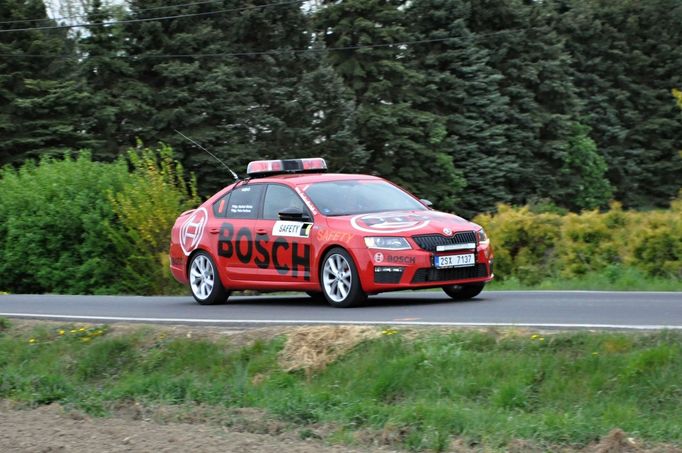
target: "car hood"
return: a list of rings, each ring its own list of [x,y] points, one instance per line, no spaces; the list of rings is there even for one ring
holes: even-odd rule
[[[332,217],[328,217],[328,224],[331,228],[345,229],[349,228],[361,234],[370,235],[409,236],[420,234],[437,234],[450,235],[459,231],[469,231],[481,229],[478,225],[455,215],[436,211],[387,211],[382,212]]]

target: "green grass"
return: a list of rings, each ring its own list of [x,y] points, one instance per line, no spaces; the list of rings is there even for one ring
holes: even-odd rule
[[[102,417],[120,402],[181,405],[200,404],[222,407],[256,407],[299,427],[302,437],[311,424],[328,423],[338,427],[328,440],[349,443],[358,430],[381,433],[407,449],[443,451],[454,436],[500,450],[513,439],[526,439],[540,444],[582,446],[607,434],[614,426],[648,442],[671,442],[682,446],[682,334],[673,331],[650,334],[575,332],[571,333],[507,335],[474,331],[424,332],[409,340],[402,331],[359,345],[355,350],[316,375],[282,372],[276,360],[285,340],[282,336],[238,349],[226,343],[182,338],[165,338],[151,331],[113,335],[105,329],[80,330],[39,327],[27,334],[9,328],[0,331],[0,397],[40,405],[58,402]]]
[[[503,280],[502,276],[487,285],[485,290],[599,290],[622,291],[682,291],[682,280],[678,279],[647,276],[635,268],[616,266],[611,266],[600,272],[589,273],[578,278],[568,279],[557,277],[550,277],[534,284],[525,283],[514,277]]]

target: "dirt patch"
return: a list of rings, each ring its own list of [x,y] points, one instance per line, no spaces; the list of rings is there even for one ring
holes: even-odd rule
[[[287,341],[279,357],[280,366],[286,371],[303,370],[307,373],[320,370],[348,352],[361,342],[381,336],[382,332],[375,327],[361,326],[315,326],[294,328],[287,332]]]
[[[151,421],[136,421],[117,417],[104,419],[94,418],[66,412],[58,404],[27,410],[10,409],[4,403],[0,408],[0,451],[24,452],[29,453],[84,451],[124,452],[175,452],[179,451],[224,452],[262,452],[331,453],[375,451],[384,453],[389,450],[368,448],[356,449],[345,446],[328,446],[311,436],[302,441],[297,434],[282,436],[237,432],[229,428],[206,424],[169,423],[161,424]]]

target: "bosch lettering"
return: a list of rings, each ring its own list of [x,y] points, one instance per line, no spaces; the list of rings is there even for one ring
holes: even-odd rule
[[[309,244],[300,244],[296,242],[289,242],[280,236],[273,241],[266,235],[260,236],[254,240],[250,229],[246,227],[240,228],[236,233],[233,225],[229,223],[222,223],[220,230],[218,244],[218,255],[228,259],[234,256],[242,263],[247,264],[253,262],[259,269],[266,269],[272,266],[281,276],[290,274],[293,278],[301,276],[306,280],[310,280],[311,249]]]
[[[393,256],[389,255],[385,257],[386,262],[390,263],[403,264],[415,264],[416,262],[416,258],[412,256]]]

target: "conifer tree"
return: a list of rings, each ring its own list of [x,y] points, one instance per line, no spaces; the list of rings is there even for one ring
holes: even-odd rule
[[[326,2],[316,13],[316,29],[321,30],[320,37],[328,48],[344,47],[348,50],[329,50],[329,61],[353,93],[357,111],[357,138],[370,154],[365,170],[388,178],[411,189],[418,196],[430,199],[440,209],[454,209],[464,182],[460,171],[456,169],[449,145],[443,141],[447,135],[445,120],[439,116],[416,107],[420,99],[415,88],[424,82],[424,77],[408,63],[413,55],[409,46],[390,44],[410,41],[414,35],[407,29],[403,10],[406,2],[393,0],[349,0],[342,2]]]
[[[354,138],[354,116],[352,100],[337,77],[321,63],[319,52],[306,52],[311,44],[307,18],[299,3],[259,7],[259,2],[225,1],[220,7],[204,4],[178,9],[164,9],[165,14],[211,13],[217,10],[231,10],[220,13],[162,21],[127,24],[125,28],[127,51],[132,60],[135,87],[124,100],[134,107],[125,117],[124,133],[147,142],[163,141],[172,145],[188,168],[198,174],[201,191],[208,194],[231,181],[224,169],[209,156],[193,147],[173,131],[177,129],[200,143],[241,174],[248,161],[261,158],[305,157],[320,154],[330,159],[330,167],[347,160],[354,155],[361,164],[364,159],[362,149]],[[142,18],[159,13],[147,9],[164,3],[158,1],[132,1],[130,18]]]
[[[93,154],[96,159],[111,159],[118,156],[120,152],[134,144],[131,138],[123,132],[129,113],[134,112],[138,106],[134,101],[139,94],[139,84],[135,79],[135,73],[125,52],[124,34],[121,25],[92,26],[85,31],[80,32],[78,47],[81,57],[77,75],[84,85],[88,96],[85,100],[85,109],[89,112],[85,120],[87,129],[94,138]],[[93,0],[87,15],[87,22],[100,25],[104,22],[112,22],[125,16],[125,12],[121,8],[105,7],[101,0]]]
[[[506,97],[500,94],[499,86],[502,78],[500,73],[489,66],[489,51],[478,44],[477,38],[466,26],[471,10],[467,1],[415,0],[405,12],[406,17],[419,40],[446,40],[416,44],[413,61],[416,69],[421,72],[425,80],[417,89],[420,95],[417,105],[445,120],[447,135],[443,143],[466,180],[466,191],[457,208],[466,214],[493,210],[497,202],[510,202],[521,172],[521,163],[507,142],[507,129],[513,115]]]
[[[565,38],[567,47],[573,56],[574,79],[584,103],[582,113],[586,122],[592,129],[591,135],[604,155],[608,164],[608,176],[615,188],[615,197],[627,207],[666,207],[679,190],[682,161],[678,151],[682,146],[682,124],[669,97],[670,89],[682,82],[682,4],[675,0],[664,0],[611,2],[600,0],[571,0],[558,3],[563,13],[557,27]]]
[[[90,139],[83,131],[81,106],[85,96],[78,81],[72,79],[75,56],[74,47],[65,30],[0,31],[0,54],[6,55],[0,58],[0,131],[2,137],[0,144],[0,164],[21,162],[27,158],[45,154],[60,153],[69,149],[77,149],[91,145]],[[0,21],[14,21],[2,26],[3,30],[43,27],[56,24],[47,17],[44,5],[41,0],[8,0],[0,3]],[[46,19],[37,22],[28,19]]]
[[[590,201],[590,206],[576,206],[572,194],[581,180],[588,178],[603,186],[605,176],[593,173],[599,166],[589,168],[572,166],[578,157],[570,154],[579,150],[595,154],[594,159],[599,160],[598,150],[571,146],[572,141],[576,140],[576,130],[582,131],[579,114],[581,102],[574,84],[570,56],[564,46],[564,42],[553,27],[557,13],[552,4],[541,2],[527,2],[520,0],[472,0],[472,11],[469,23],[470,28],[479,34],[480,42],[490,50],[490,64],[504,76],[499,91],[508,98],[514,112],[509,124],[507,140],[521,166],[520,178],[515,190],[515,201],[519,203],[531,202],[542,199],[550,199],[562,206],[578,208],[593,207],[594,200]],[[598,200],[598,205],[606,204],[610,191],[598,191],[605,196]],[[576,173],[583,170],[588,171],[588,175]],[[561,171],[571,167],[572,172]]]

